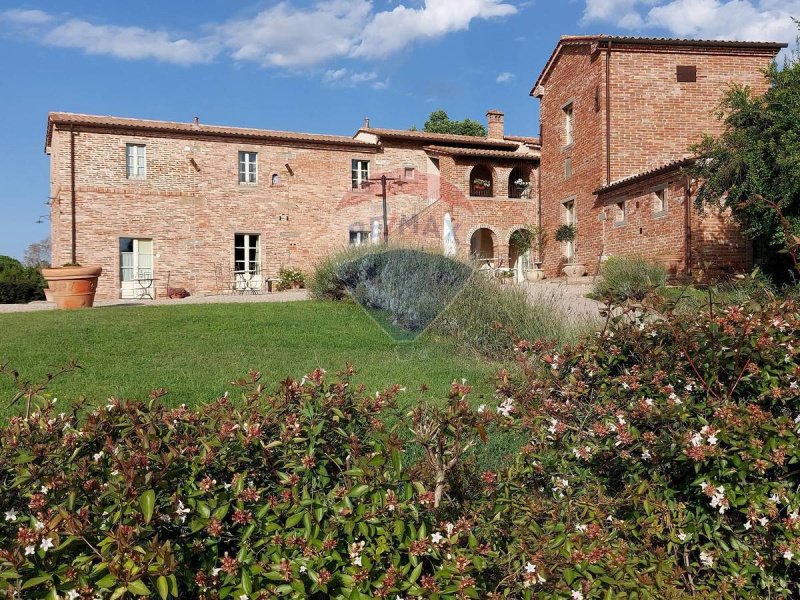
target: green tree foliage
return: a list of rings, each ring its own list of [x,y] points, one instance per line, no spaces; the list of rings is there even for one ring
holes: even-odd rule
[[[748,87],[732,85],[719,106],[718,116],[724,123],[723,133],[718,137],[707,135],[693,149],[700,159],[688,171],[701,182],[696,201],[698,208],[708,204],[729,208],[747,236],[766,244],[770,248],[788,250],[796,259],[800,232],[800,54],[796,51],[784,61],[783,69],[774,63],[764,72],[771,86],[764,96],[755,96]]]
[[[467,118],[461,121],[451,120],[445,111],[441,109],[431,112],[423,127],[424,132],[463,135],[481,137],[485,137],[487,134],[486,128],[480,123],[474,120]]]

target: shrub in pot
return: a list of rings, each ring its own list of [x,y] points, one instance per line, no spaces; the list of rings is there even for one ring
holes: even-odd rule
[[[567,264],[563,269],[564,275],[568,277],[580,277],[585,275],[587,271],[585,265],[576,261],[574,251],[567,257]],[[560,225],[555,233],[555,239],[560,242],[567,243],[575,242],[576,236],[576,228],[574,223]]]

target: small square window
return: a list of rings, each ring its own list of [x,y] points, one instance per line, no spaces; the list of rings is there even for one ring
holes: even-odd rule
[[[666,189],[662,189],[654,191],[653,196],[653,214],[663,214],[666,210]]]
[[[257,152],[251,152],[239,151],[239,183],[257,183]]]
[[[146,178],[146,162],[145,145],[141,144],[126,144],[126,170],[128,179],[142,179]]]
[[[680,65],[676,67],[676,74],[677,82],[682,82],[689,83],[697,81],[697,67],[693,65],[689,66],[685,65],[680,67]]]
[[[572,162],[571,157],[565,159],[564,164],[564,179],[568,179],[572,177]]]
[[[414,179],[415,175],[415,169],[412,167],[405,167],[404,170],[404,179]]]

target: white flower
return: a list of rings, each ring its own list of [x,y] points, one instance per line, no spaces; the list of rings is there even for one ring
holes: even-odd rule
[[[13,522],[16,521],[18,514],[15,509],[12,508],[11,510],[5,512],[5,521],[9,521]]]
[[[511,412],[514,410],[513,403],[513,399],[509,397],[500,404],[497,408],[497,412],[505,417],[510,417]]]
[[[744,529],[746,530],[750,530],[752,528],[752,524],[750,520],[748,520],[744,525]]]
[[[780,504],[780,497],[776,494],[778,493],[774,493],[770,496],[770,500],[777,504]]]
[[[710,554],[705,551],[701,551],[699,557],[701,562],[705,567],[710,568],[713,566],[713,558]]]
[[[249,598],[247,594],[241,594],[238,598],[238,600],[249,600]]]
[[[176,510],[177,517],[181,522],[185,522],[186,518],[186,515],[192,511],[188,508],[185,508],[184,504],[179,499],[178,503],[178,507]]]
[[[481,404],[478,408],[477,411],[479,414],[483,414],[484,413],[486,409],[486,405],[485,404]]]
[[[443,537],[441,533],[437,532],[436,532],[431,535],[431,540],[433,544],[437,544],[441,543],[444,538]]]
[[[54,547],[54,544],[52,538],[48,537],[41,540],[40,547],[44,552]]]
[[[707,438],[708,445],[716,445],[718,440],[717,439],[715,435],[712,435]]]
[[[46,485],[42,485],[40,491],[40,493],[47,495],[49,491],[49,489]]]
[[[453,532],[455,527],[453,523],[448,522],[445,527],[445,528],[447,532],[448,536],[451,536]]]
[[[106,405],[106,409],[108,412],[112,411],[115,407],[114,403],[110,403]]]
[[[525,565],[525,572],[528,573],[535,573],[536,571],[536,566],[529,562]]]
[[[587,526],[584,524],[577,524],[576,526],[576,530],[579,532],[584,532],[587,530]]]
[[[360,567],[362,566],[362,557],[359,555],[353,559],[353,564]]]
[[[582,592],[578,591],[571,591],[571,596],[573,600],[584,600],[584,596]]]
[[[650,397],[644,399],[645,404],[649,406],[653,406],[654,403],[652,399],[652,398],[648,398]]]
[[[94,454],[93,457],[94,461],[97,462],[104,457],[104,453],[102,450],[99,452]]]
[[[212,569],[212,577],[216,577],[222,569],[220,568],[215,568],[217,567],[213,568]]]
[[[787,560],[791,561],[794,556],[794,553],[790,550],[792,549],[788,549],[783,553],[783,557]]]
[[[29,545],[25,547],[25,554],[26,556],[35,554],[35,546],[33,545]]]
[[[44,524],[36,519],[34,519],[33,522],[33,526],[35,530],[39,530],[44,529]]]
[[[695,433],[692,435],[691,442],[692,446],[695,447],[700,446],[702,443],[702,435],[699,433]]]
[[[677,538],[682,542],[683,542],[687,539],[687,535],[685,532],[681,531],[677,534]]]
[[[301,565],[300,569],[299,567],[299,572],[301,573],[305,573],[307,572],[307,568],[305,565]]]
[[[67,593],[67,597],[66,595],[67,600],[76,600],[80,597],[80,593],[73,589],[68,592]]]
[[[642,460],[649,461],[651,458],[651,454],[648,449],[646,449],[642,452],[641,456]]]
[[[760,517],[762,518],[759,518],[759,522],[762,527],[766,527],[769,521],[768,518],[764,517]]]

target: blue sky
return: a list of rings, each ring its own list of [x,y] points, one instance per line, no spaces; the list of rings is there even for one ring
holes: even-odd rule
[[[65,111],[184,121],[197,115],[205,123],[352,135],[368,115],[373,126],[401,128],[421,126],[429,112],[442,107],[454,118],[470,117],[484,122],[487,109],[496,108],[506,112],[506,132],[519,135],[537,135],[538,103],[527,94],[561,34],[604,33],[720,39],[794,41],[796,29],[789,16],[800,15],[800,0],[322,0],[315,2],[221,2],[217,0],[116,2],[90,0],[68,3],[58,0],[4,1],[0,13],[0,49],[3,87],[0,97],[0,253],[20,257],[28,244],[49,235],[49,222],[36,223],[38,216],[48,213],[49,161],[43,150],[47,112]]]

